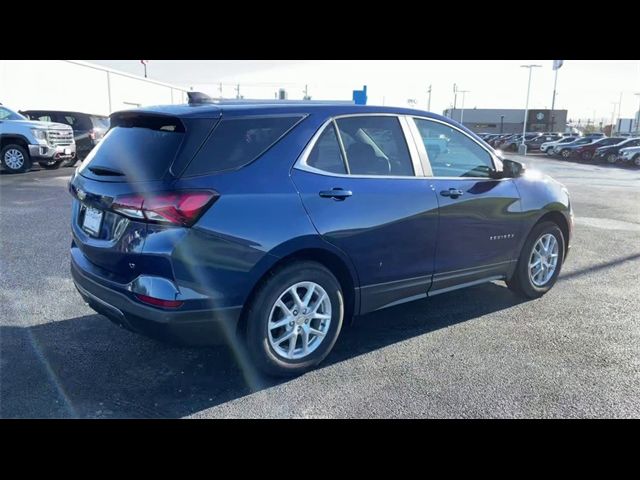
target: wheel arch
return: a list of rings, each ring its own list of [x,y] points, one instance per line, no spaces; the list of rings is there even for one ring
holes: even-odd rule
[[[569,223],[565,215],[561,212],[557,210],[552,210],[554,211],[549,211],[543,214],[531,228],[528,234],[538,225],[543,222],[550,221],[558,225],[563,235],[564,239],[564,257],[566,258],[567,253],[568,253],[570,237],[570,228]]]
[[[25,136],[20,135],[8,134],[10,135],[4,134],[0,136],[0,149],[2,149],[6,146],[12,144],[17,144],[21,146],[27,150],[27,154],[29,153],[28,148],[29,143]]]
[[[296,261],[314,261],[324,266],[336,277],[343,291],[345,306],[344,318],[349,320],[358,313],[360,301],[359,292],[359,284],[356,272],[347,256],[322,240],[316,243],[305,241],[303,245],[298,245],[294,248],[290,245],[281,247],[275,250],[286,251],[277,255],[270,255],[270,259],[275,259],[270,265],[262,267],[260,276],[247,296],[245,306],[249,304],[260,286],[264,284],[273,273],[284,266]],[[238,325],[238,333],[244,334],[246,325],[246,309],[244,307]]]

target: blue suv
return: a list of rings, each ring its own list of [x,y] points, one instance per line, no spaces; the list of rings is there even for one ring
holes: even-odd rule
[[[152,107],[113,113],[107,134],[73,175],[68,188],[73,196],[72,219],[71,272],[80,295],[94,310],[129,330],[188,344],[228,343],[246,350],[259,369],[274,375],[297,375],[317,365],[329,354],[345,321],[353,316],[485,282],[503,280],[513,291],[530,298],[540,297],[554,285],[569,248],[573,219],[568,192],[561,184],[513,161],[500,158],[487,144],[463,126],[439,115],[411,109],[306,102],[252,103],[216,103],[193,93],[189,105]]]

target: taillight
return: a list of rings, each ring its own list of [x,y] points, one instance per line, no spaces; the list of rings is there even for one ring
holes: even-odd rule
[[[193,225],[207,208],[217,200],[219,193],[212,191],[185,191],[181,192],[169,192],[129,195],[116,197],[110,207],[115,211],[131,218],[154,222],[187,226]]]
[[[140,294],[135,294],[136,298],[137,298],[144,303],[155,306],[165,308],[177,308],[183,305],[184,301],[172,300],[165,300],[161,299]]]

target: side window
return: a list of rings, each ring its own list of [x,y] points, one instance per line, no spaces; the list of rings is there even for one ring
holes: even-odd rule
[[[239,168],[251,162],[260,156],[301,120],[300,116],[274,117],[233,118],[221,120],[209,137],[205,144],[188,166],[184,174],[186,176],[192,176],[212,173]]]
[[[403,132],[397,117],[391,116],[358,116],[342,118],[336,120],[340,136],[343,141],[350,172],[353,175],[410,176],[414,175],[413,165]]]
[[[53,121],[50,115],[39,115],[35,117],[35,120],[46,122],[51,122]],[[32,118],[33,120],[33,116],[29,116]]]
[[[434,177],[489,177],[494,167],[491,155],[477,143],[466,135],[453,128],[441,123],[423,119],[415,118],[416,124],[425,146]]]
[[[307,160],[307,164],[312,167],[328,172],[340,174],[346,174],[346,168],[333,124],[331,123],[325,128],[311,151]]]

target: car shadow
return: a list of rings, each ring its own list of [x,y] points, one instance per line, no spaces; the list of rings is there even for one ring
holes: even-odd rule
[[[4,326],[0,331],[0,417],[5,418],[127,418],[182,417],[288,381],[266,377],[257,373],[239,345],[200,348],[181,348],[161,343],[124,330],[96,314],[29,327]],[[501,284],[490,283],[467,289],[464,294],[453,292],[361,316],[344,329],[333,351],[325,361],[322,368],[396,343],[516,305],[522,301]]]

